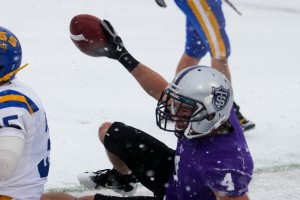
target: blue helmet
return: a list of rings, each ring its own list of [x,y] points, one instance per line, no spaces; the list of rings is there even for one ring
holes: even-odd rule
[[[9,30],[5,28],[0,26],[0,83],[5,81],[12,80],[15,76],[15,75],[19,70],[20,64],[21,66],[22,56],[22,49],[20,44],[16,36]]]

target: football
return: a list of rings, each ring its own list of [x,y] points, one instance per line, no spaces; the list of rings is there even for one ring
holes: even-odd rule
[[[103,48],[107,43],[107,38],[105,33],[100,23],[101,21],[100,19],[94,16],[86,14],[81,14],[73,17],[70,23],[70,38],[80,51],[90,56],[96,57],[101,56],[102,56],[99,51],[99,49]]]

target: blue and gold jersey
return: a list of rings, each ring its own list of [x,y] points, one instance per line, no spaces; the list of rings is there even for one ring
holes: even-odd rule
[[[4,181],[0,181],[0,195],[11,197],[14,199],[39,199],[44,189],[44,184],[47,180],[49,168],[50,138],[45,111],[39,98],[32,89],[15,79],[10,83],[0,87],[0,139],[4,136],[18,137],[24,140],[24,148],[22,156],[19,161],[17,166],[10,178]]]
[[[222,9],[222,0],[174,0],[177,5],[187,17],[186,22],[186,40],[185,53],[190,56],[196,58],[202,58],[208,51],[211,55],[211,57],[218,59],[223,59],[227,58],[230,54],[230,43],[227,34],[225,30],[225,20],[224,15]]]

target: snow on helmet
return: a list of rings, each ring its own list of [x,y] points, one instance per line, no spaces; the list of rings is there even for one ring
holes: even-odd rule
[[[192,138],[204,136],[210,133],[222,125],[228,120],[233,103],[233,91],[229,80],[219,71],[213,68],[205,66],[193,66],[179,72],[163,92],[159,101],[158,102],[156,110],[156,117],[157,125],[162,129],[168,131],[179,132],[181,131],[188,138]],[[171,121],[175,122],[175,129],[170,128],[167,123]],[[184,109],[190,109],[191,113],[187,115],[183,114]],[[184,127],[177,125],[181,123],[186,125]]]

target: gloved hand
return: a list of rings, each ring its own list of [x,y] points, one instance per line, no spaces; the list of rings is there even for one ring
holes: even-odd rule
[[[115,30],[108,20],[104,20],[102,22],[101,20],[101,25],[104,29],[107,37],[108,37],[107,45],[104,48],[104,50],[103,55],[109,58],[119,60],[123,54],[128,53],[128,52],[124,46],[122,39],[120,38]]]
[[[163,8],[167,7],[166,2],[165,4],[164,0],[155,0],[157,4],[161,7],[165,7]]]
[[[103,28],[105,32],[108,39],[107,44],[101,51],[103,51],[103,56],[105,56],[109,58],[117,60],[130,72],[140,63],[125,49],[122,39],[120,38],[115,30],[109,21],[105,20],[103,20],[102,22],[101,20],[101,25]]]

